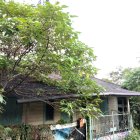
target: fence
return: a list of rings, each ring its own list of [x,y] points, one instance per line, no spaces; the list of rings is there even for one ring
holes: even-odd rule
[[[120,134],[118,133],[124,134],[124,132],[126,132],[132,129],[133,125],[132,124],[132,118],[130,114],[116,114],[112,113],[112,115],[107,115],[101,116],[97,119],[90,119],[90,140],[97,139],[101,138],[99,137],[104,137],[109,136],[116,137],[116,134]],[[112,139],[114,138],[110,138],[108,139]]]

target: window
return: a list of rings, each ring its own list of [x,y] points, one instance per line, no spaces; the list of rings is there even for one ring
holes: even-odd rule
[[[128,109],[127,108],[127,99],[124,97],[118,97],[118,109],[119,113],[126,113]]]
[[[48,104],[46,104],[46,115],[45,113],[46,117],[46,121],[52,121],[54,118],[54,108]]]
[[[108,113],[108,98],[101,98],[102,101],[100,105],[100,108],[103,113],[106,114]]]

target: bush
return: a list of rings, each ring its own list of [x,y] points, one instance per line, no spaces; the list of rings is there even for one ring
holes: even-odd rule
[[[19,139],[18,140],[20,139],[21,140],[38,140],[42,139],[40,140],[44,139],[42,138],[51,140],[53,139],[53,135],[49,125],[41,125],[35,126],[23,124],[19,125],[11,126],[7,127],[0,125],[0,140],[4,140],[12,138],[10,139],[15,140]]]
[[[3,127],[1,124],[0,127],[0,139],[4,139],[7,138],[11,135],[12,129],[8,127]]]
[[[140,131],[136,129],[135,128],[132,132],[125,140],[140,140]]]

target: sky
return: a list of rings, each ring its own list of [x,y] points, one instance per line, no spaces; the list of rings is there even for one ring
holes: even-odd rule
[[[103,78],[107,77],[108,73],[114,70],[119,66],[126,67],[136,67],[140,66],[138,62],[140,55],[140,0],[58,0],[62,4],[69,6],[67,10],[70,14],[79,16],[73,20],[73,26],[76,30],[81,32],[80,37],[79,35],[80,40],[89,46],[93,48],[94,52],[97,57],[97,59],[94,65],[99,69],[97,77]],[[30,3],[40,1],[38,0],[23,0]],[[56,0],[50,0],[53,4]]]

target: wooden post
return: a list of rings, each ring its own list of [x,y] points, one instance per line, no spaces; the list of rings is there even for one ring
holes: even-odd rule
[[[129,97],[127,97],[127,110],[130,115],[130,108]]]

